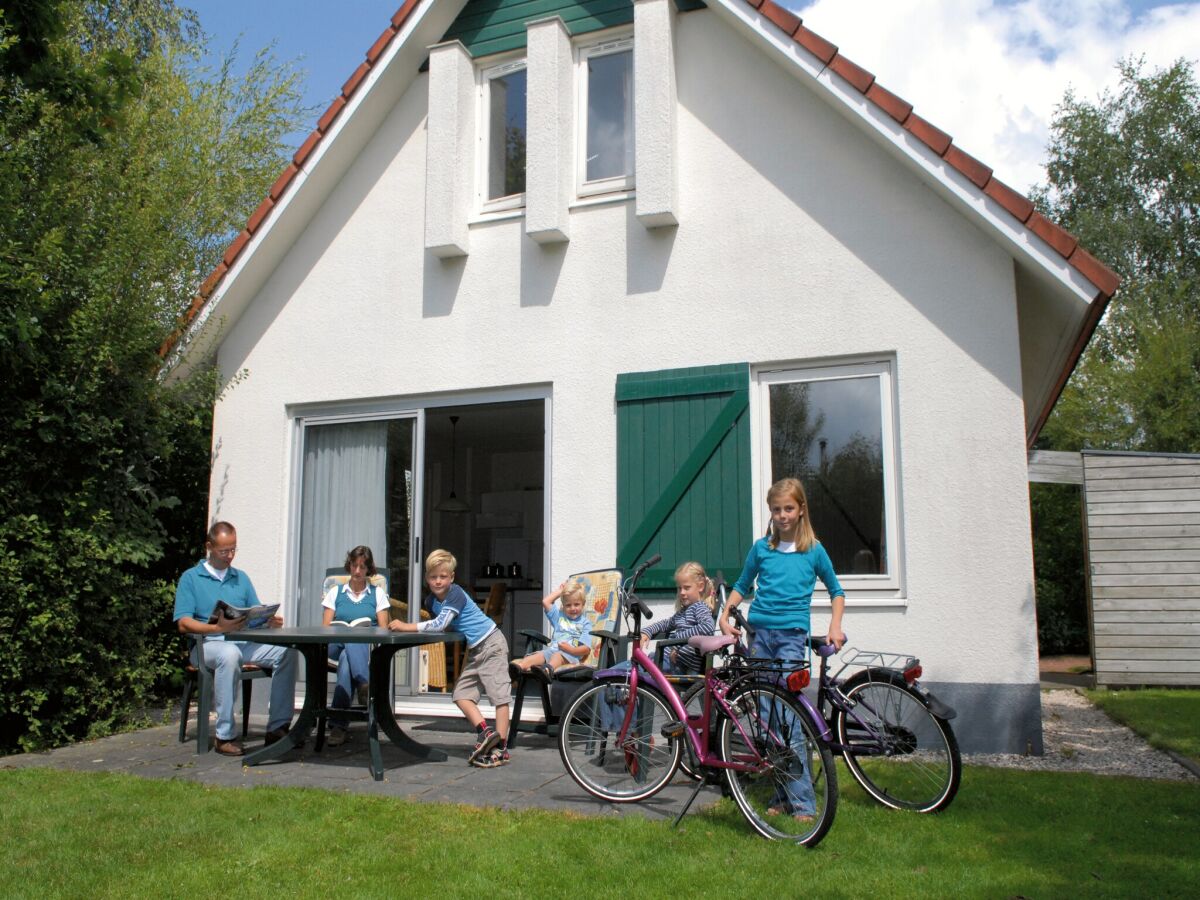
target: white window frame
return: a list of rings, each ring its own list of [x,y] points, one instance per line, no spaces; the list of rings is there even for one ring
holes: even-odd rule
[[[902,521],[898,471],[899,465],[895,363],[890,357],[858,361],[798,363],[758,368],[753,372],[752,409],[752,438],[754,497],[764,499],[771,480],[771,428],[770,387],[777,384],[868,378],[878,379],[880,393],[881,447],[883,470],[884,518],[887,531],[886,552],[887,575],[859,575],[838,572],[838,580],[848,592],[847,603],[853,605],[859,601],[873,606],[890,601],[903,604],[904,581]],[[764,502],[756,502],[754,511],[756,534],[764,533],[769,522]],[[829,601],[818,584],[813,603],[818,606],[827,606]],[[820,523],[816,524],[819,538]]]
[[[577,46],[576,51],[576,150],[575,154],[576,176],[576,197],[581,198],[616,192],[630,192],[634,190],[636,181],[636,171],[629,174],[590,181],[587,180],[588,79],[588,60],[594,57],[614,54],[633,50],[634,38],[630,32],[623,35],[610,35],[602,40]],[[631,100],[627,123],[630,139],[635,141],[633,104]]]
[[[524,209],[526,201],[526,193],[522,192],[493,199],[488,199],[490,148],[490,80],[527,68],[527,61],[523,56],[491,64],[478,70],[477,130],[476,128],[478,149],[476,161],[477,207],[481,215],[492,213],[502,213]],[[528,108],[527,104],[526,121],[528,129]]]

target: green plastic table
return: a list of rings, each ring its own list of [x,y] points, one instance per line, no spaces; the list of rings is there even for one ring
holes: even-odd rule
[[[392,657],[404,648],[434,643],[459,643],[464,641],[462,634],[446,632],[395,632],[379,627],[312,626],[306,627],[262,628],[228,633],[227,639],[288,646],[298,650],[305,657],[306,679],[305,697],[300,713],[285,736],[273,744],[248,753],[242,758],[245,765],[256,765],[279,757],[303,742],[321,718],[327,715],[328,645],[332,643],[371,643],[367,713],[370,770],[375,780],[383,780],[384,770],[378,734],[380,728],[396,746],[413,756],[434,761],[444,761],[448,757],[443,751],[421,744],[403,731],[394,714],[388,688]]]

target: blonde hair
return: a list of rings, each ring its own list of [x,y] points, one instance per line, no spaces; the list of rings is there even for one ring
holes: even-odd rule
[[[774,483],[767,492],[766,501],[769,507],[775,501],[790,496],[798,505],[801,515],[796,527],[795,544],[797,552],[805,552],[811,549],[817,540],[808,515],[808,505],[805,490],[801,482],[795,478],[784,478]],[[780,542],[775,532],[774,523],[770,522],[766,534],[769,548],[775,550]]]
[[[570,581],[564,587],[560,598],[564,606],[568,597],[572,597],[578,595],[580,599],[586,606],[587,597],[587,593],[583,584],[577,581]]]
[[[715,586],[700,563],[693,561],[683,562],[675,571],[674,576],[676,581],[685,576],[698,580],[701,584],[701,594],[700,599],[711,611],[715,612]],[[677,591],[676,596],[676,611],[680,611],[683,607]]]
[[[456,572],[457,566],[457,561],[453,554],[446,550],[442,549],[436,549],[428,554],[425,563],[425,569],[427,573],[435,571],[446,567],[452,574]]]

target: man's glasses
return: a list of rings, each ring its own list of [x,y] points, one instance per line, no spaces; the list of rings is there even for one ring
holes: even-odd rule
[[[215,555],[224,558],[231,558],[237,553],[237,547],[218,549],[214,548],[211,552]]]

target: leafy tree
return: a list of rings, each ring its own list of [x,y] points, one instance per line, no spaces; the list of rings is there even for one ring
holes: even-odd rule
[[[0,422],[6,439],[0,443],[0,629],[9,638],[0,667],[0,752],[40,747],[111,729],[143,703],[156,680],[173,670],[180,641],[168,629],[173,579],[198,553],[206,519],[213,373],[209,370],[182,384],[168,385],[160,376],[159,347],[220,255],[285,163],[283,137],[307,111],[299,108],[295,74],[260,53],[244,76],[234,77],[231,57],[213,71],[205,63],[204,39],[192,16],[168,0],[43,0],[0,11],[0,253]]]
[[[1181,59],[1166,69],[1145,74],[1140,60],[1119,62],[1119,88],[1091,103],[1068,92],[1052,121],[1046,184],[1034,190],[1034,200],[1045,214],[1076,234],[1082,244],[1124,279],[1039,439],[1039,447],[1067,450],[1084,448],[1173,452],[1200,452],[1200,90],[1192,66]],[[1088,649],[1079,492],[1073,488],[1031,485],[1040,642],[1043,652],[1080,652]]]
[[[1091,103],[1068,93],[1052,121],[1046,184],[1035,191],[1035,200],[1046,214],[1077,235],[1081,244],[1115,270],[1124,280],[1044,430],[1042,445],[1073,449],[1082,447],[1180,452],[1200,451],[1200,88],[1191,65],[1182,59],[1166,69],[1143,75],[1141,61],[1126,60],[1119,63],[1120,87]]]

